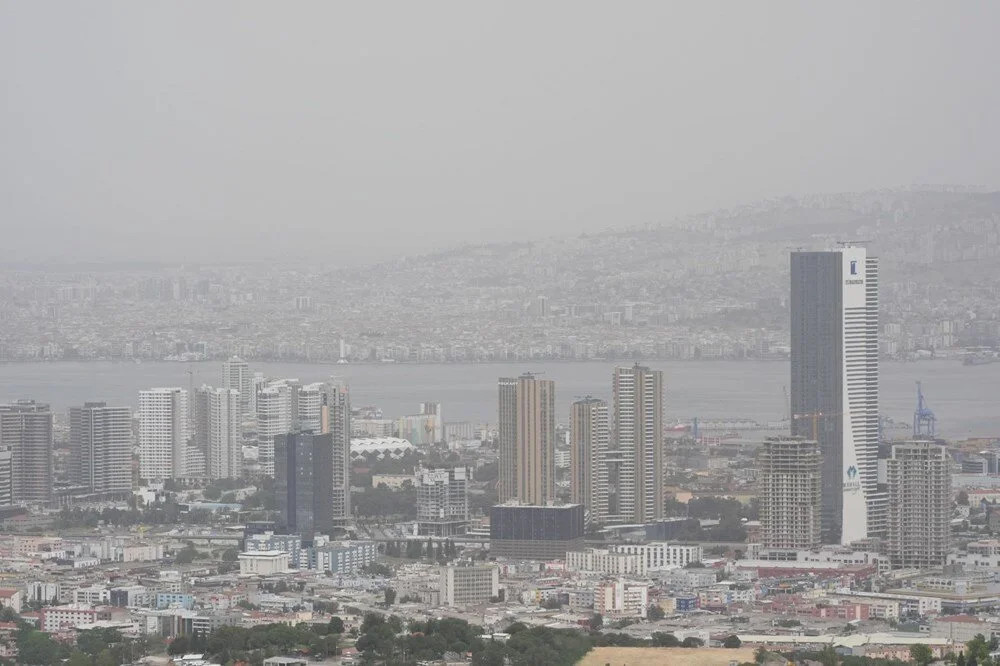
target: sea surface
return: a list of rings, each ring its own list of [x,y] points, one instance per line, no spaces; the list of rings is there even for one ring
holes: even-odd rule
[[[613,362],[543,362],[511,364],[370,364],[332,365],[297,363],[251,363],[251,368],[272,377],[286,377],[315,382],[335,375],[350,382],[353,406],[378,405],[387,418],[417,412],[420,401],[441,401],[446,421],[496,422],[497,378],[533,371],[556,381],[557,408],[561,421],[568,421],[569,403],[588,394],[609,399]],[[221,362],[55,362],[47,363],[0,363],[0,403],[21,397],[46,402],[61,411],[85,401],[103,400],[111,404],[136,406],[138,390],[158,386],[221,385]],[[938,433],[944,437],[1000,436],[1000,363],[968,367],[952,360],[881,363],[881,413],[895,420],[910,424],[916,402],[916,381],[922,381],[926,401],[938,418]],[[782,389],[788,384],[788,362],[728,361],[655,361],[647,364],[664,371],[666,416],[668,420],[751,418],[763,423],[781,419],[785,411]]]

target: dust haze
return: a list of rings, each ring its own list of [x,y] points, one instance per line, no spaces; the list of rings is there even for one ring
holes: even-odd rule
[[[1000,93],[988,74],[1000,55],[994,32],[1000,8],[989,3],[626,3],[294,3],[2,3],[0,7],[0,226],[4,231],[0,260],[10,262],[130,261],[317,261],[341,267],[471,243],[517,240],[668,222],[680,215],[778,196],[873,189],[917,183],[952,183],[996,188],[1000,182],[995,121]]]

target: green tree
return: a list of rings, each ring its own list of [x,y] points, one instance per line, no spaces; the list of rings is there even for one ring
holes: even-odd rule
[[[329,633],[334,634],[343,634],[345,629],[343,621],[340,617],[332,616],[328,624]]]
[[[733,649],[742,647],[742,642],[736,634],[731,635],[726,637],[726,638],[723,642],[723,648],[731,648]]]
[[[969,662],[974,658],[978,664],[984,663],[989,657],[989,643],[982,634],[977,634],[973,639],[966,644],[966,655]]]
[[[23,639],[20,635],[17,640],[18,654],[18,663],[33,666],[47,666],[56,663],[60,656],[60,646],[46,633],[32,630],[23,633]]]
[[[188,636],[176,636],[170,643],[167,650],[169,655],[175,655],[188,653],[190,648],[190,642]]]
[[[111,649],[106,648],[97,655],[94,661],[94,666],[119,666],[122,662],[114,653]]]
[[[926,666],[931,663],[934,657],[930,647],[924,644],[915,644],[911,646],[909,651],[910,657],[918,666]]]
[[[755,651],[754,655],[754,659],[755,663],[759,664],[763,664],[767,660],[768,652],[763,646],[759,646]]]
[[[603,625],[603,616],[599,613],[594,612],[592,615],[589,623],[592,630],[596,631],[600,630]]]
[[[832,645],[826,645],[818,655],[818,661],[824,666],[837,666],[838,662],[838,656]]]
[[[67,666],[92,666],[92,662],[91,657],[79,650],[73,650],[70,654],[68,660],[65,662]]]
[[[702,640],[692,636],[688,636],[681,643],[681,647],[688,648],[696,648],[701,647],[705,644]]]
[[[647,611],[647,616],[650,621],[655,621],[662,620],[665,616],[665,614],[661,607],[657,604],[650,604]]]
[[[385,603],[387,607],[393,605],[395,601],[396,597],[396,592],[392,587],[387,587],[384,591],[384,597]]]
[[[189,564],[193,562],[198,555],[198,551],[193,546],[189,544],[179,551],[177,553],[175,557],[175,564]]]
[[[654,632],[651,636],[651,640],[654,647],[678,647],[682,643],[672,634],[661,632]]]

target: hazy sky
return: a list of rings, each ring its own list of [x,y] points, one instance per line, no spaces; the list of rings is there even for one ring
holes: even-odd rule
[[[474,241],[524,238],[663,221],[678,215],[781,195],[930,183],[1000,186],[999,2],[744,2],[203,2],[0,2],[0,260],[225,260],[291,258],[347,263]]]

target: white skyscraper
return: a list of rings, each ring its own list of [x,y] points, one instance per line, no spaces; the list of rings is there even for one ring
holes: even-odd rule
[[[791,253],[791,377],[792,435],[818,441],[822,457],[822,530],[824,542],[846,544],[863,538],[886,536],[886,494],[878,490],[878,263],[863,247],[845,247],[835,251]]]
[[[206,475],[213,479],[242,477],[242,454],[241,393],[235,389],[220,389],[204,386],[196,390],[194,399],[195,421],[195,442],[198,449],[205,452],[206,462]]]
[[[188,395],[186,390],[179,388],[153,388],[139,392],[139,431],[140,477],[149,480],[159,480],[185,477],[187,473],[187,452],[189,440],[188,409]]]
[[[328,431],[324,408],[327,401],[327,394],[330,389],[328,384],[321,382],[317,382],[302,386],[298,389],[297,412],[297,427],[304,432],[311,432],[317,434],[323,433]]]
[[[296,380],[278,380],[269,383],[256,393],[256,412],[258,443],[258,459],[262,475],[274,477],[274,438],[279,435],[284,435],[292,431],[295,424],[299,386]]]
[[[222,389],[236,389],[240,395],[240,408],[241,414],[250,414],[251,390],[252,375],[248,363],[236,356],[234,356],[228,360],[223,362],[223,376]]]

